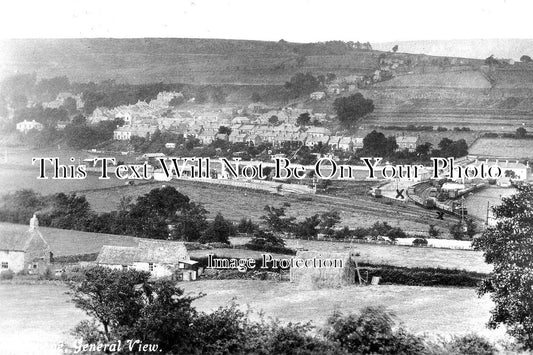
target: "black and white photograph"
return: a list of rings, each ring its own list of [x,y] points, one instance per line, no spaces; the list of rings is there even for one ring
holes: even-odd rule
[[[533,3],[523,0],[330,0],[155,0],[150,2],[111,0],[16,0],[0,4],[0,355],[128,354],[147,355],[347,355],[352,354],[455,355],[533,354],[533,26]]]

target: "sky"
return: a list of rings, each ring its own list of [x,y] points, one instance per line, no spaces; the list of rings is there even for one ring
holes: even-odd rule
[[[530,20],[533,8],[533,2],[526,0],[368,0],[210,0],[152,0],[148,1],[98,0],[48,0],[44,1],[24,0],[8,0],[1,5],[0,18],[0,38],[57,38],[102,37],[128,38],[145,37],[216,38],[266,40],[276,41],[282,39],[293,42],[314,42],[330,40],[357,40],[371,43],[403,41],[493,38],[533,38],[533,27]]]

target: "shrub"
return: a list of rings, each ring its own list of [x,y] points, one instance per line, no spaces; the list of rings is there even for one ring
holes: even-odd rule
[[[406,285],[415,286],[447,286],[470,287],[476,287],[486,276],[485,274],[470,272],[464,270],[433,268],[410,268],[387,265],[377,265],[362,263],[359,264],[362,273],[368,273],[368,280],[375,276],[381,278],[381,283]]]
[[[10,270],[5,270],[1,272],[0,273],[0,279],[5,280],[9,280],[13,279],[14,275],[14,272]]]
[[[341,348],[349,353],[360,354],[413,354],[420,353],[425,347],[423,339],[412,334],[401,328],[394,330],[395,323],[393,320],[393,315],[382,308],[370,307],[366,307],[357,315],[342,316],[341,314],[335,314],[328,319],[327,326],[324,332],[326,339],[340,344]]]
[[[412,245],[415,246],[426,246],[428,245],[428,241],[424,238],[417,238],[413,240]]]
[[[457,336],[447,343],[444,344],[445,349],[454,354],[469,355],[492,355],[497,353],[496,349],[493,344],[484,338],[475,334],[468,334],[463,336]]]

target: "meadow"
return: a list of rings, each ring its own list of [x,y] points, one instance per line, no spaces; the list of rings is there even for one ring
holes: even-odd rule
[[[506,157],[510,159],[529,159],[533,158],[533,140],[529,139],[494,138],[479,138],[469,149],[469,153],[473,155],[479,155],[485,157],[492,157],[499,158]]]
[[[187,294],[196,295],[201,292],[207,294],[193,303],[198,310],[208,312],[235,302],[244,310],[250,307],[256,312],[251,315],[255,319],[259,318],[257,312],[263,311],[266,318],[277,318],[283,322],[311,322],[320,327],[335,310],[345,313],[356,312],[366,306],[384,306],[395,314],[398,321],[414,332],[437,335],[461,334],[475,332],[494,341],[505,337],[503,330],[489,330],[485,327],[492,304],[488,297],[478,298],[474,289],[464,288],[418,287],[400,286],[352,286],[335,289],[302,289],[297,285],[286,282],[280,283],[269,281],[235,280],[204,280],[180,284]],[[0,329],[0,354],[61,354],[56,347],[61,341],[72,345],[73,339],[68,333],[77,323],[88,317],[71,303],[65,286],[50,284],[18,284],[5,282],[0,282]]]

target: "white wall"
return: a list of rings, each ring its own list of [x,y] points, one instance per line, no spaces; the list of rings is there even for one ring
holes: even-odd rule
[[[18,251],[0,251],[0,272],[7,269],[1,269],[1,262],[8,262],[8,269],[14,272],[18,272],[24,269],[24,252]]]

